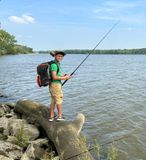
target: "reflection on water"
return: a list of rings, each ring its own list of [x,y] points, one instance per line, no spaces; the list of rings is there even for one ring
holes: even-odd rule
[[[73,119],[77,112],[81,112],[86,116],[86,120],[83,131],[91,142],[95,139],[102,145],[115,140],[115,144],[119,150],[119,160],[135,160],[146,159],[146,55],[91,55],[75,74],[72,79],[67,82],[63,88],[65,97],[63,107],[64,113],[68,119]],[[36,66],[40,63],[49,60],[51,56],[43,54],[41,55],[27,55],[5,56],[0,56],[0,91],[1,95],[0,100],[2,102],[11,101],[15,101],[19,99],[26,98],[39,101],[49,106],[50,98],[47,87],[45,88],[38,88],[35,81],[36,73]],[[63,59],[62,65],[64,73],[71,73],[86,55],[68,55]],[[102,146],[106,150],[107,144]]]

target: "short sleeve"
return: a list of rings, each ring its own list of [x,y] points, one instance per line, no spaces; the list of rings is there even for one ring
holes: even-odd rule
[[[54,62],[52,65],[51,63],[51,71],[57,71],[57,66]]]

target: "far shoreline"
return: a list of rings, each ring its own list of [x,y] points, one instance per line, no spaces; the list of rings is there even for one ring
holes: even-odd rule
[[[106,54],[119,55],[117,54],[123,55],[130,54],[134,55],[138,54],[136,55],[140,54],[145,55],[146,53],[146,48],[141,48],[137,49],[97,49],[93,51],[93,49],[89,50],[91,49],[67,49],[61,50],[68,54],[88,54],[92,52],[92,54],[98,54],[98,55],[102,54]],[[39,50],[41,51],[35,51],[35,53],[42,54],[49,54],[51,50],[41,50],[43,51]]]
[[[60,50],[63,51],[67,54],[87,54],[91,53],[93,55],[146,55],[146,48],[141,48],[137,49],[97,49],[93,51],[91,48],[91,50],[89,49],[70,49]],[[31,55],[44,54],[48,54],[53,50],[41,50],[39,51],[34,51],[30,53],[22,53],[12,54],[8,54],[0,55],[0,56],[9,55]]]

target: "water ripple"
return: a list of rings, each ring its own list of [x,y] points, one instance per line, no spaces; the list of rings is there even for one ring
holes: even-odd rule
[[[91,142],[94,138],[101,144],[105,144],[114,140],[119,150],[119,160],[135,160],[146,159],[146,126],[145,128],[146,120],[146,55],[91,55],[88,60],[84,63],[76,73],[71,80],[69,80],[63,88],[64,92],[64,96],[63,111],[67,118],[73,119],[77,112],[81,112],[85,115],[86,119],[83,131]],[[50,96],[47,88],[38,88],[35,81],[36,73],[36,67],[39,63],[47,61],[51,59],[50,55],[44,54],[39,55],[27,55],[5,56],[0,56],[0,93],[7,96],[4,97],[0,97],[0,102],[13,101],[17,101],[15,100],[26,98],[38,101],[49,106],[50,100]],[[67,55],[62,64],[64,73],[71,73],[74,69],[86,55]],[[105,150],[107,146],[103,146]]]

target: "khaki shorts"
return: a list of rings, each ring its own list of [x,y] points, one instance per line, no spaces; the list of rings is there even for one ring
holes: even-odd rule
[[[51,104],[62,104],[63,100],[63,99],[62,84],[60,83],[51,83],[49,87],[49,89],[51,96]]]

